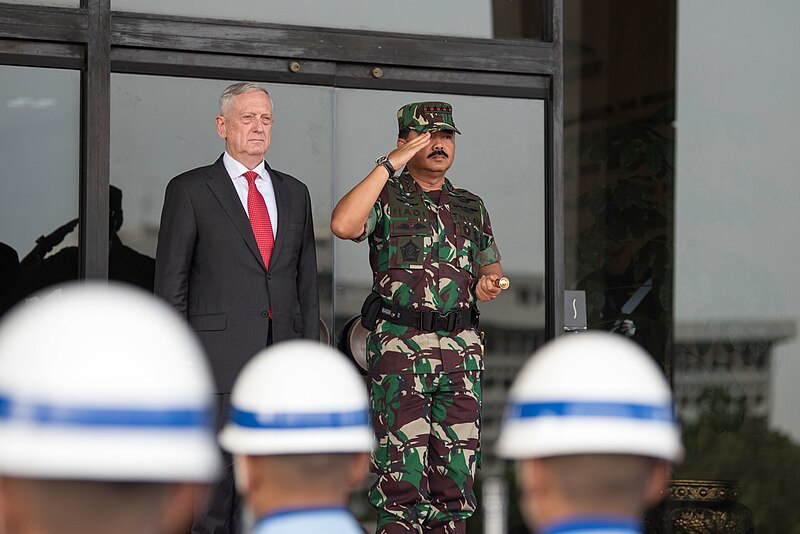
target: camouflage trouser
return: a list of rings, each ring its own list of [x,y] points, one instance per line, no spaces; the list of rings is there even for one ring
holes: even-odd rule
[[[480,381],[482,371],[475,370],[438,374],[414,374],[410,372],[370,375],[371,414],[378,444],[372,458],[372,469],[379,476],[369,492],[370,503],[378,509],[377,533],[386,534],[414,532],[445,533],[464,533],[466,520],[476,508],[476,499],[473,489],[474,477],[479,458],[481,386]]]

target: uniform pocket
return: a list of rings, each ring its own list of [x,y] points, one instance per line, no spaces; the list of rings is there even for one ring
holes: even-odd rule
[[[399,220],[391,220],[390,228],[389,268],[422,269],[427,255],[430,251],[432,243],[432,230],[427,220],[423,218],[410,218]]]
[[[468,221],[455,222],[456,238],[456,249],[457,247],[456,260],[459,268],[466,270],[475,276],[477,268],[477,258],[479,257],[480,231],[479,227],[473,223]]]

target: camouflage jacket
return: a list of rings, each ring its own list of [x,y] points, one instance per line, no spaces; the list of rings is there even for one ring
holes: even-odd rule
[[[474,287],[480,267],[500,261],[488,214],[481,199],[467,190],[456,188],[446,179],[437,205],[417,185],[409,173],[405,172],[399,176],[390,178],[380,194],[368,218],[365,231],[356,241],[369,239],[371,268],[373,272],[373,289],[387,301],[407,308],[438,311],[442,313],[469,308],[476,301]],[[441,356],[436,349],[430,355],[431,362],[419,357],[424,351],[420,332],[410,328],[381,322],[372,334],[380,337],[379,345],[385,348],[398,341],[411,346],[416,355],[408,354],[408,362],[402,363],[394,357],[391,371],[412,369],[416,372],[435,372],[442,367]],[[463,362],[464,355],[444,366],[447,370],[482,368],[479,345],[473,362]],[[462,333],[455,332],[449,335],[440,331],[441,337],[451,337],[452,346],[474,347],[478,335],[472,331],[466,344]]]
[[[388,301],[414,309],[437,310],[442,313],[467,308],[476,300],[473,287],[480,267],[500,261],[488,214],[481,199],[468,191],[453,187],[449,180],[445,179],[439,204],[435,204],[419,187],[407,171],[397,177],[391,178],[380,194],[368,218],[364,234],[357,241],[369,237],[371,267],[374,275],[373,289]]]

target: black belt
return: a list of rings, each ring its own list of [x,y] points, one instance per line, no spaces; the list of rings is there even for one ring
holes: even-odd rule
[[[452,332],[478,326],[480,312],[475,307],[451,312],[445,314],[435,311],[421,311],[386,303],[382,301],[378,313],[378,318],[386,320],[393,323],[411,327],[426,332],[443,331]]]

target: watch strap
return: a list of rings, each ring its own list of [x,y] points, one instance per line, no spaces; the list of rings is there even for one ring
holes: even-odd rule
[[[376,160],[376,164],[384,166],[388,172],[390,177],[395,175],[396,171],[388,160],[388,156],[381,156]]]
[[[395,175],[395,171],[391,164],[387,161],[381,163],[382,167],[383,165],[387,170],[388,172],[390,177]]]

